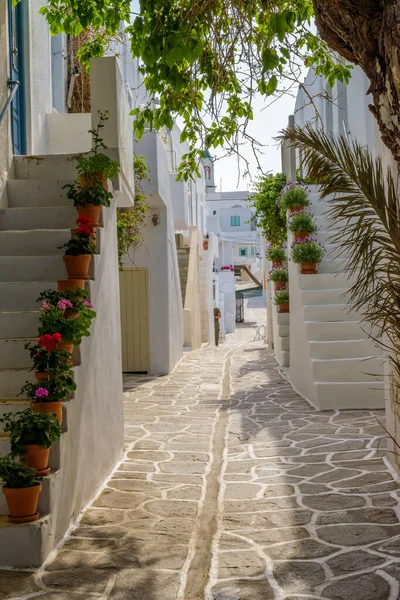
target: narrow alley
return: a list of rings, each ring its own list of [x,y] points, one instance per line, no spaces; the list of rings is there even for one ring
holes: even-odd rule
[[[378,411],[316,411],[293,391],[278,369],[275,361],[261,341],[254,341],[253,323],[248,321],[221,346],[187,353],[169,376],[125,378],[126,456],[61,550],[37,573],[2,571],[0,599],[87,600],[91,598],[118,600],[392,600],[400,599],[400,524],[397,513],[400,490],[383,458],[384,431],[376,420],[385,416]],[[250,321],[262,322],[265,308],[249,309]]]

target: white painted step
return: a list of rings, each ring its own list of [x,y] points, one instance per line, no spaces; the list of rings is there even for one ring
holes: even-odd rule
[[[383,376],[383,358],[372,357],[367,359],[355,358],[330,359],[326,360],[312,359],[311,362],[314,381],[317,382],[323,381],[328,382],[341,381],[339,382],[354,381],[376,381]]]
[[[306,333],[308,341],[319,341],[342,340],[358,340],[366,338],[366,334],[363,330],[364,325],[361,325],[355,321],[327,322],[317,321],[312,322],[306,322]]]
[[[284,325],[289,326],[290,322],[290,313],[277,313],[277,321],[278,325]]]
[[[309,342],[310,352],[310,358],[323,359],[357,358],[378,355],[376,356],[381,356],[382,352],[370,339],[360,339],[358,340],[321,341],[315,341]]]
[[[43,281],[66,279],[67,274],[65,266],[61,256],[4,256],[0,256],[0,282]]]
[[[323,290],[330,289],[347,288],[352,285],[353,281],[346,273],[341,272],[336,274],[328,273],[319,273],[311,275],[302,274],[299,278],[299,287],[303,290],[310,290],[319,289]]]
[[[303,305],[347,304],[349,303],[345,300],[348,298],[348,288],[339,288],[335,289],[304,290],[300,291]]]
[[[77,211],[74,207],[62,207],[52,206],[50,207],[36,207],[18,208],[0,209],[0,230],[21,230],[44,229],[68,229],[74,227],[78,216]]]
[[[26,382],[35,382],[34,372],[30,371],[31,365],[30,363],[29,367],[23,368],[0,369],[0,397],[2,400],[11,399],[16,399],[21,389]]]
[[[14,230],[0,231],[0,256],[21,256],[44,255],[60,255],[64,254],[65,250],[58,248],[70,239],[71,234],[69,229],[57,230],[39,229],[37,230]]]
[[[317,271],[322,274],[327,273],[331,273],[333,274],[346,272],[347,268],[347,261],[341,258],[323,258],[317,266]]]
[[[15,179],[7,181],[7,187],[8,203],[10,208],[25,207],[38,207],[61,206],[72,206],[71,202],[66,196],[67,190],[62,188],[67,184],[72,183],[73,179],[54,180],[46,181],[38,179]]]
[[[281,338],[286,338],[290,336],[290,326],[288,325],[278,325],[278,336]]]
[[[19,369],[23,368],[27,369],[31,367],[32,363],[28,351],[24,348],[24,344],[37,338],[31,337],[33,338],[17,339],[0,339],[0,369],[11,369],[15,368]],[[3,396],[1,386],[0,388],[0,396]]]
[[[34,337],[38,335],[40,310],[28,311],[0,312],[0,339]]]
[[[321,410],[334,409],[382,409],[385,407],[384,394],[384,383],[358,381],[360,382],[316,382],[316,391],[317,405]]]
[[[54,281],[41,281],[37,282],[4,282],[0,283],[0,311],[11,311],[18,310],[25,311],[37,310],[39,305],[36,301],[42,291],[46,289],[57,289],[57,283]]]
[[[348,304],[327,304],[319,305],[313,304],[315,305],[304,305],[304,315],[305,321],[321,321],[326,322],[354,321],[359,322],[360,318],[358,314],[353,312],[350,308]]]
[[[54,154],[50,155],[15,156],[14,161],[15,179],[35,179],[48,180],[75,179],[77,176],[76,166],[77,160],[83,155],[79,154]]]
[[[284,337],[280,339],[280,342],[282,351],[290,351],[290,338],[288,337]]]
[[[44,540],[51,534],[50,527],[50,516],[46,515],[35,522],[17,525],[8,523],[7,517],[0,518],[0,565],[12,565],[15,567],[31,568],[40,566],[42,561],[42,548],[44,544]]]

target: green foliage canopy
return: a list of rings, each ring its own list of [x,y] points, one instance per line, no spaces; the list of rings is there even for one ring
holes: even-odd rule
[[[255,209],[255,213],[252,219],[255,224],[262,229],[264,235],[268,242],[275,245],[279,245],[286,240],[286,216],[282,213],[277,201],[278,197],[286,182],[286,178],[284,174],[280,173],[275,175],[270,175],[259,177],[255,184],[254,192],[249,196],[248,200]]]

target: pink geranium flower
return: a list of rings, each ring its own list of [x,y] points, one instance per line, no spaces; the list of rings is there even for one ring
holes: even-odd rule
[[[86,300],[82,303],[86,306],[90,308],[94,308],[93,307],[92,303]]]
[[[43,302],[42,305],[41,312],[42,312],[50,310],[50,307],[48,303],[47,302]]]
[[[57,305],[58,309],[63,310],[67,309],[68,308],[72,309],[73,308],[73,304],[67,299],[63,299],[59,301]]]
[[[46,388],[40,387],[36,390],[35,395],[40,398],[43,397],[47,397],[49,394],[48,390]]]

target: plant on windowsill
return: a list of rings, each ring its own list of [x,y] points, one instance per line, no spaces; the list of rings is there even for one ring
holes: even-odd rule
[[[267,244],[266,255],[267,260],[271,261],[274,268],[282,266],[282,263],[287,260],[287,256],[285,248],[283,246]]]
[[[16,460],[12,455],[0,458],[0,478],[3,482],[3,486],[2,490],[6,498],[9,515],[8,520],[13,523],[22,523],[34,521],[38,519],[37,507],[39,495],[42,487],[40,481],[35,474],[35,470]]]
[[[295,240],[303,240],[307,238],[316,231],[316,226],[311,215],[306,212],[300,212],[291,216],[288,222],[288,229],[293,233]]]
[[[50,413],[44,413],[36,412],[29,408],[21,412],[13,413],[7,413],[0,419],[0,423],[4,423],[4,432],[10,434],[11,454],[14,456],[19,456],[21,461],[29,467],[34,468],[36,472],[36,476],[43,476],[48,474],[51,469],[48,465],[51,446],[55,442],[61,437],[61,427],[55,415]]]
[[[307,239],[305,240],[295,240],[291,246],[291,259],[296,263],[301,264],[301,274],[315,274],[317,271],[317,263],[319,263],[324,255],[324,249],[315,239]]]
[[[274,302],[277,307],[277,311],[280,313],[288,313],[289,311],[289,291],[285,289],[286,290],[279,290],[275,293]]]
[[[274,284],[274,290],[282,290],[286,289],[286,284],[288,281],[288,274],[287,269],[280,267],[276,267],[278,268],[272,269],[269,273],[269,278]]]
[[[86,280],[90,278],[88,274],[92,256],[96,251],[96,247],[93,241],[93,235],[94,231],[92,225],[92,220],[87,219],[85,224],[80,223],[77,232],[71,236],[70,240],[65,244],[57,248],[61,249],[65,249],[65,254],[63,258],[67,269],[68,279],[79,279]]]
[[[300,183],[296,182],[292,182],[283,188],[283,189],[277,201],[283,213],[289,212],[289,216],[302,211],[306,207],[310,205],[310,202],[308,196],[308,189]]]

